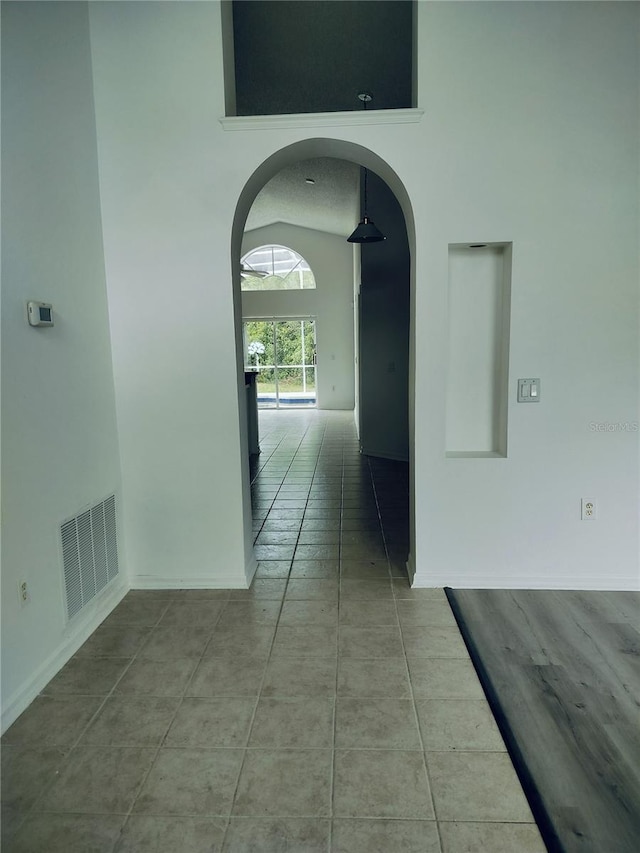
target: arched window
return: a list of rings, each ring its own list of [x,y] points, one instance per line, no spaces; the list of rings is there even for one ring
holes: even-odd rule
[[[315,289],[316,285],[314,276],[306,260],[299,254],[290,248],[278,245],[268,245],[254,249],[241,258],[242,291]]]

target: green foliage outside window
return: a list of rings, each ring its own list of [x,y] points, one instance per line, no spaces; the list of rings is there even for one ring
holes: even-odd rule
[[[315,338],[313,321],[303,320],[274,321],[269,320],[245,321],[245,345],[248,349],[253,342],[260,342],[264,348],[264,352],[258,355],[248,356],[248,364],[260,367],[259,385],[262,390],[273,390],[275,386],[275,369],[277,365],[278,381],[279,387],[284,390],[303,390],[303,363],[306,367],[306,387],[308,391],[315,387]],[[275,325],[275,348],[274,345],[274,323]]]

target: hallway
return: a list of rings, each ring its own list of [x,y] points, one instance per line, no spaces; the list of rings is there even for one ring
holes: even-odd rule
[[[411,590],[404,570],[408,545],[408,465],[360,456],[351,413],[319,411],[260,412],[261,454],[253,470],[252,499],[258,572],[250,590],[133,590],[3,737],[3,849],[9,853],[173,853],[277,853],[391,853],[541,853],[545,850],[442,589]]]

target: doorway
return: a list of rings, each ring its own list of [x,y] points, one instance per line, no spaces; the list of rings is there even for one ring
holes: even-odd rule
[[[239,393],[244,391],[242,368],[243,318],[238,258],[242,256],[243,238],[247,221],[254,202],[260,192],[271,179],[288,165],[310,159],[326,157],[344,160],[365,167],[386,183],[398,202],[404,220],[405,238],[408,245],[409,287],[409,333],[403,336],[404,347],[408,342],[407,397],[403,407],[407,409],[408,432],[409,530],[409,551],[407,566],[410,581],[414,578],[416,561],[415,546],[415,504],[414,500],[415,430],[415,326],[414,322],[416,249],[415,226],[411,202],[405,186],[389,164],[373,151],[350,141],[325,138],[308,138],[291,144],[272,153],[249,177],[239,197],[234,217],[231,245],[232,264],[237,270],[234,279],[236,306],[236,336],[238,357]],[[253,551],[253,521],[251,513],[251,495],[248,458],[243,460],[244,522],[247,565],[257,565]],[[396,359],[387,359],[385,371],[391,374],[397,371]],[[354,257],[354,280],[360,276],[360,255]],[[253,316],[245,314],[244,320],[249,322],[249,317],[259,319],[261,314],[257,310]],[[246,428],[242,421],[242,406],[240,431]],[[361,295],[355,292],[354,301]],[[394,457],[389,453],[388,457],[392,462]],[[246,575],[250,577],[250,567]]]
[[[247,320],[243,323],[245,362],[247,369],[258,370],[256,380],[258,408],[313,408],[317,406],[316,383],[316,324],[314,318],[280,318]]]

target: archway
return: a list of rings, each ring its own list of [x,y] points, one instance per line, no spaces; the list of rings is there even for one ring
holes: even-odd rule
[[[244,383],[241,289],[240,284],[240,257],[245,224],[254,200],[264,185],[282,169],[301,160],[323,157],[329,157],[349,161],[375,172],[387,185],[397,200],[404,217],[410,257],[409,391],[408,389],[410,544],[408,563],[409,578],[412,579],[415,562],[415,319],[415,256],[416,246],[414,217],[409,195],[400,178],[387,162],[374,152],[362,146],[348,141],[326,138],[313,138],[297,142],[276,151],[261,164],[247,180],[238,200],[233,220],[231,246],[231,265],[233,277],[237,373],[240,420],[239,426],[241,446],[247,446],[247,425]],[[242,456],[244,530],[245,534],[245,562],[247,567],[254,566],[249,468],[248,456]],[[249,581],[253,572],[247,571]]]

